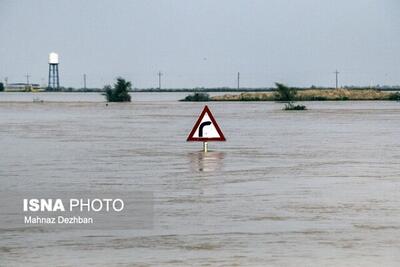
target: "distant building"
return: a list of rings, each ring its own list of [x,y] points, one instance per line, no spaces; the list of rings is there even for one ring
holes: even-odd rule
[[[17,83],[16,83],[7,83],[9,84],[5,85],[5,91],[10,92],[29,92],[44,91],[45,89],[43,88],[38,84]]]

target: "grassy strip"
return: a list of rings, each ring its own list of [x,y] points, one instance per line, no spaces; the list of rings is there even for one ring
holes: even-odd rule
[[[310,90],[299,90],[296,95],[294,101],[337,101],[352,100],[356,101],[365,100],[400,100],[400,93],[386,92],[375,90],[360,90],[342,89],[324,90],[312,89]],[[276,101],[277,99],[276,93],[272,92],[258,93],[259,92],[255,93],[227,94],[224,95],[211,97],[211,101]]]

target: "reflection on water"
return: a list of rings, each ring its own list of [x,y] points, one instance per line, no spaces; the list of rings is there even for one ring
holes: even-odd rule
[[[188,157],[190,161],[190,164],[191,170],[195,171],[206,172],[218,171],[222,170],[224,157],[225,154],[223,152],[213,151],[209,151],[206,153],[202,151],[198,151],[200,152],[192,152],[188,153]]]

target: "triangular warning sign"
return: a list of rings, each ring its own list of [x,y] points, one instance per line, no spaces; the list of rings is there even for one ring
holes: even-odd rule
[[[204,142],[211,141],[226,141],[226,140],[214,117],[211,112],[207,105],[203,110],[195,124],[186,141],[200,141]]]

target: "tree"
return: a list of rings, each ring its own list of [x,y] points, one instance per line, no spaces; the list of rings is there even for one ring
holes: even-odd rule
[[[294,101],[297,94],[297,90],[294,88],[292,88],[280,83],[275,83],[277,87],[277,91],[275,95],[275,98],[277,101],[290,102]]]
[[[132,87],[131,82],[127,81],[123,78],[119,77],[113,87],[109,85],[105,86],[104,88],[105,92],[104,95],[105,95],[108,102],[129,102],[131,101],[131,97],[128,92],[128,91],[132,89]]]
[[[5,87],[4,89],[4,84],[0,82],[0,92],[3,91],[4,91]]]
[[[284,107],[284,110],[306,110],[306,106],[302,105],[294,105],[294,102],[296,98],[297,92],[296,88],[292,88],[280,83],[276,83],[277,89],[277,91],[275,95],[275,99],[278,101],[287,102]]]

